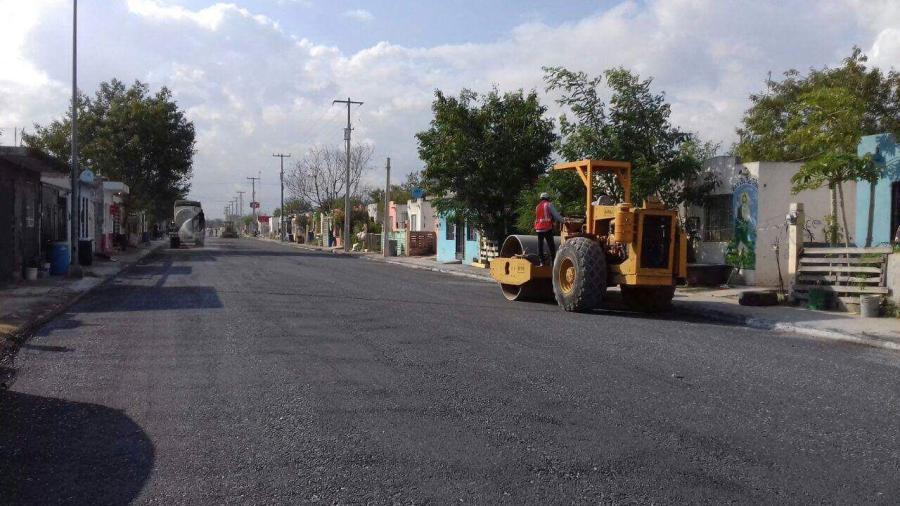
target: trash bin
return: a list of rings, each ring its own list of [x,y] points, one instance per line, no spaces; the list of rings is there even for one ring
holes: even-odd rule
[[[79,264],[83,266],[88,266],[92,265],[93,255],[93,247],[92,249],[93,242],[90,240],[78,240],[78,256]]]
[[[145,243],[149,243],[150,241],[150,232],[143,232],[142,235],[142,242]]]
[[[176,235],[172,235],[171,237],[170,235],[170,248],[174,249],[178,249],[180,246],[180,237]]]
[[[70,250],[68,242],[56,242],[52,244],[50,255],[50,274],[55,275],[64,275],[68,273],[70,261]]]

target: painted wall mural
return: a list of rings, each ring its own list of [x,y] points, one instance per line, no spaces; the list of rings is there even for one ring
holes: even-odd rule
[[[756,263],[756,246],[758,215],[758,183],[754,178],[746,177],[737,181],[733,187],[732,207],[734,219],[734,234],[726,249],[725,256],[726,263],[735,267],[746,269],[755,269]]]

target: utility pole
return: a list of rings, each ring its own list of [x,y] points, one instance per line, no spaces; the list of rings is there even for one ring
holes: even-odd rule
[[[244,191],[236,191],[239,195],[239,218],[243,218],[243,194],[247,192]]]
[[[256,181],[260,180],[260,177],[247,177],[248,180],[251,180],[252,190],[252,197],[251,205],[253,218],[253,222],[250,227],[252,229],[250,233],[255,233],[255,228],[257,225],[257,221],[256,217],[257,213],[255,192],[255,185]]]
[[[281,198],[279,222],[280,224],[279,231],[280,229],[280,238],[282,242],[286,240],[285,238],[284,215],[285,217],[284,202],[284,170],[283,168],[284,158],[290,158],[292,154],[273,154],[272,157],[279,157],[281,160],[281,168],[280,172],[281,188]]]
[[[347,126],[344,132],[346,144],[346,163],[345,186],[344,234],[344,251],[349,253],[350,249],[350,175],[351,153],[351,133],[352,129],[350,115],[352,105],[363,105],[363,102],[353,101],[349,97],[345,100],[334,100],[333,104],[338,103],[347,104]]]
[[[390,243],[389,239],[390,219],[389,214],[390,192],[390,172],[391,166],[390,161],[390,157],[388,157],[386,163],[386,181],[384,197],[383,228],[383,257],[390,257]]]
[[[70,221],[72,254],[71,262],[72,274],[76,276],[80,275],[80,265],[78,261],[78,242],[80,230],[80,207],[78,186],[79,174],[77,134],[77,118],[78,108],[77,85],[77,0],[73,0],[73,18],[72,87],[72,114],[71,123],[72,127],[71,150],[71,172],[70,176],[71,192],[71,223]]]

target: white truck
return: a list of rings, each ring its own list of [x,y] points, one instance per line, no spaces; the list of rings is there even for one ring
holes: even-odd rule
[[[200,202],[196,201],[182,200],[177,200],[174,204],[174,219],[169,229],[170,245],[173,248],[178,248],[182,244],[187,244],[192,243],[198,246],[203,246],[206,233],[205,226],[205,217]]]

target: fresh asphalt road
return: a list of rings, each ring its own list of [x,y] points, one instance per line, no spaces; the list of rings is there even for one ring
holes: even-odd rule
[[[701,503],[897,503],[900,499],[900,353],[669,317],[653,318],[613,311],[569,315],[551,304],[507,303],[492,283],[247,239],[211,240],[204,249],[164,250],[104,285],[37,333],[16,357],[17,380],[0,400],[0,504],[138,504]]]

